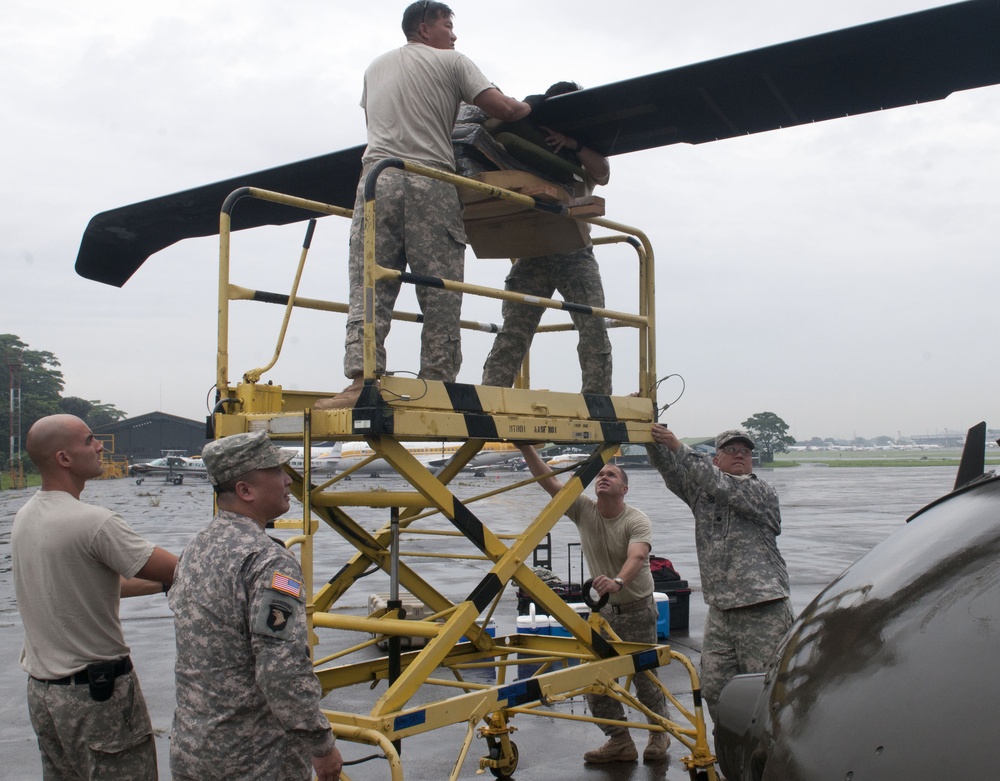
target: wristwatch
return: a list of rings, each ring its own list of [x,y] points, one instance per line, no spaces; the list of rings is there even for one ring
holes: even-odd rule
[[[612,580],[619,586],[620,590],[624,589],[625,582],[624,584],[624,582],[621,578],[617,577]]]

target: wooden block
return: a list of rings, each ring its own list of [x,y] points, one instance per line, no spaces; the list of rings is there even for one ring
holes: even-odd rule
[[[574,199],[570,206],[570,215],[574,217],[600,217],[605,215],[605,202],[603,198],[596,196],[590,196],[582,198]]]
[[[475,220],[488,219],[527,211],[526,207],[509,201],[494,198],[465,205],[463,212],[463,219],[467,222]]]
[[[571,199],[569,193],[559,185],[527,172],[514,170],[503,170],[486,172],[475,175],[473,179],[492,186],[537,197],[543,194],[546,200],[568,204]],[[459,193],[463,203],[474,203],[495,197],[482,192],[459,187]],[[530,188],[532,192],[524,192],[525,188]]]

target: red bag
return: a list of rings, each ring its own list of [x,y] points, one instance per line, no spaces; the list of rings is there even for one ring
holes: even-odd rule
[[[666,558],[653,555],[650,555],[649,559],[650,569],[652,576],[655,581],[677,581],[682,579],[674,568],[671,561]]]

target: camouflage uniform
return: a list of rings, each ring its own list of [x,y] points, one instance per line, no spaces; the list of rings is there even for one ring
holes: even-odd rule
[[[237,513],[222,511],[185,547],[168,600],[175,614],[177,706],[171,738],[170,763],[174,781],[236,780],[306,781],[312,777],[311,757],[326,755],[335,746],[329,723],[318,707],[322,691],[311,664],[305,617],[305,596],[300,565],[283,546],[270,539],[256,521]]]
[[[29,677],[27,688],[28,709],[41,753],[43,779],[100,779],[104,781],[148,781],[157,777],[157,768],[153,729],[135,671],[117,677],[111,698],[101,702],[92,700],[87,682],[74,685],[55,685]]]
[[[379,265],[402,272],[408,266],[412,273],[462,281],[464,277],[464,259],[467,240],[457,190],[452,184],[388,168],[380,175],[376,188],[376,258]],[[419,376],[426,379],[454,382],[462,362],[460,327],[462,297],[460,293],[421,285],[416,287],[416,295],[423,317]],[[366,165],[358,188],[350,239],[350,310],[348,316],[344,369],[347,377],[357,377],[363,373],[364,276],[364,184],[371,165]],[[385,341],[391,326],[391,315],[400,287],[399,282],[381,281],[376,284],[376,372],[383,373],[386,367]]]
[[[604,307],[605,301],[601,278],[592,246],[572,251],[548,256],[517,260],[506,280],[506,289],[549,299],[557,289],[565,301],[596,307]],[[523,360],[529,349],[536,329],[545,310],[539,307],[505,301],[503,305],[503,326],[496,338],[484,366],[482,384],[511,388]],[[612,389],[612,351],[604,318],[571,311],[571,318],[579,333],[578,354],[582,377],[582,393],[611,395]]]
[[[648,605],[626,613],[614,613],[611,604],[607,605],[601,610],[601,614],[609,623],[614,631],[622,640],[655,645],[657,641],[656,622],[659,615],[651,594],[646,600]],[[669,718],[665,697],[661,689],[643,672],[634,676],[633,680],[637,697],[646,707],[665,718]],[[625,716],[623,705],[616,699],[607,696],[588,694],[587,699],[592,715],[596,718],[624,720]],[[610,737],[629,731],[624,727],[599,724],[602,731]],[[658,677],[658,673],[654,669],[653,675]]]
[[[712,719],[716,721],[718,697],[724,685],[736,674],[763,671],[776,646],[793,622],[786,565],[776,545],[781,523],[778,498],[773,488],[753,475],[737,476],[724,473],[708,457],[683,444],[676,454],[663,445],[647,445],[650,459],[663,478],[666,486],[692,509],[696,522],[696,541],[704,600],[709,605],[701,661],[701,685]]]

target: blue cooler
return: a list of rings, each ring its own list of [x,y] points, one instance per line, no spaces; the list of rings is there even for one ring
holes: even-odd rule
[[[573,635],[567,630],[556,620],[550,617],[550,634],[554,636],[570,637]],[[567,606],[573,610],[586,622],[590,614],[590,609],[586,603],[567,603]]]
[[[533,611],[527,616],[518,616],[516,622],[516,633],[523,634],[551,635],[549,615],[535,615]]]
[[[658,639],[665,639],[669,638],[670,621],[670,610],[669,595],[665,593],[654,591],[653,595],[658,614],[657,623],[657,635]]]

